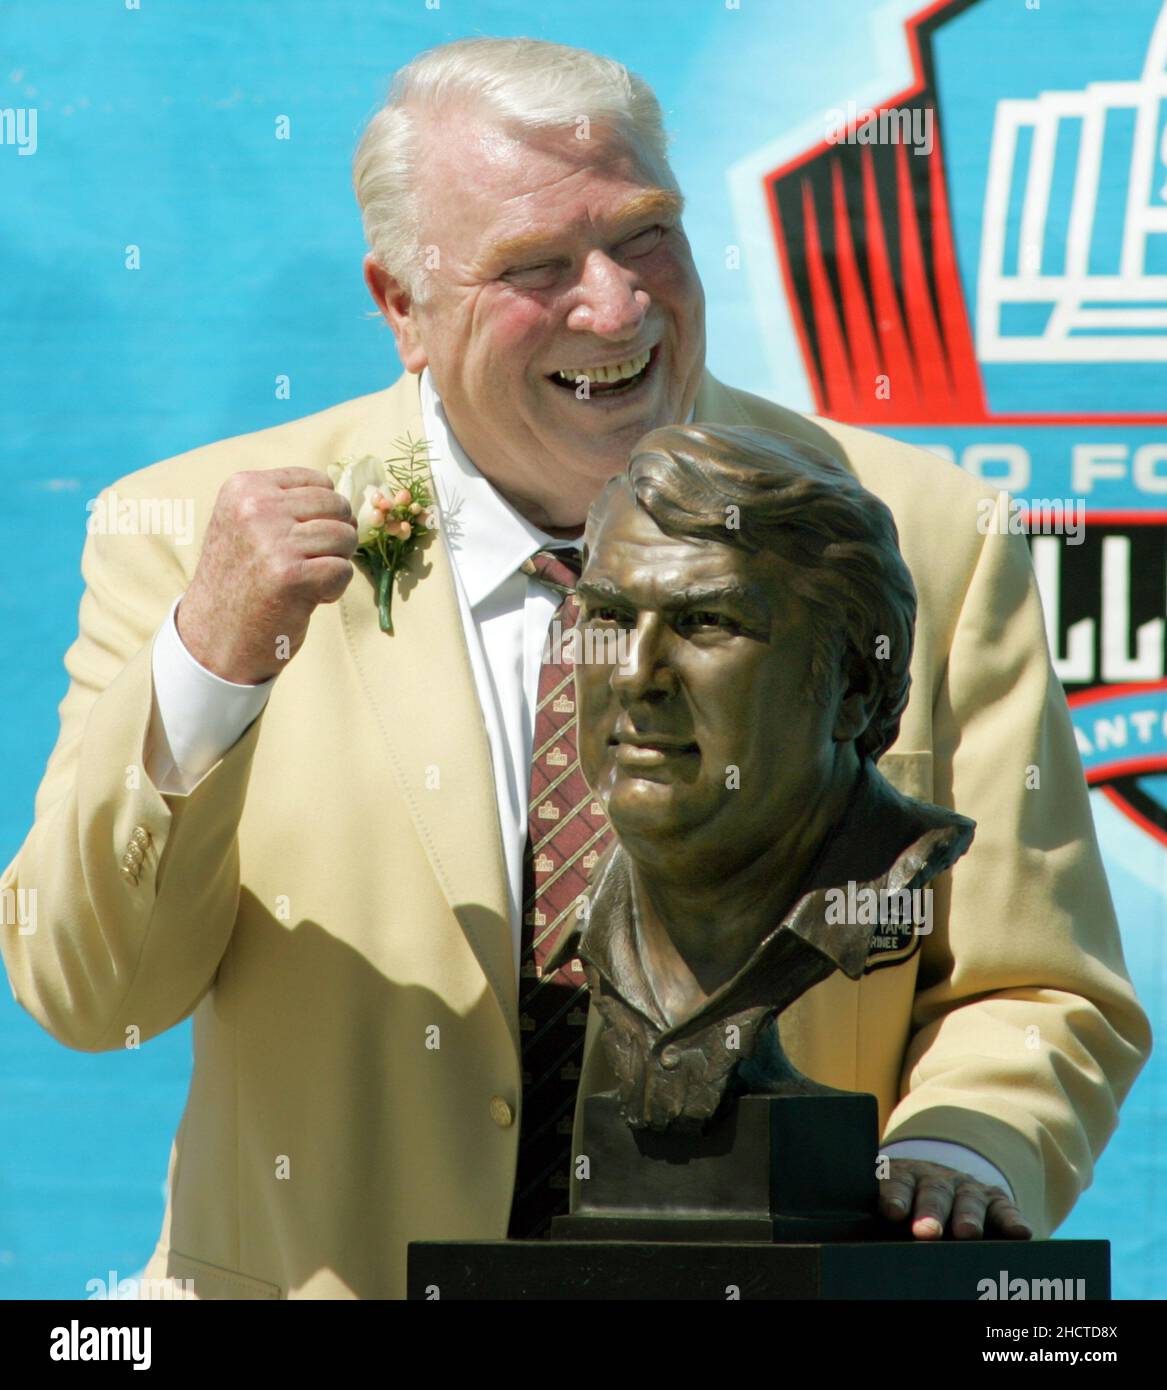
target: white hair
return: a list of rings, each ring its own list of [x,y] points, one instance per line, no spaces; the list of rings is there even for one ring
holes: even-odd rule
[[[482,112],[504,126],[529,131],[559,128],[589,133],[593,125],[624,143],[657,186],[681,193],[667,159],[668,139],[658,101],[647,83],[620,63],[585,50],[530,38],[467,38],[425,51],[394,74],[385,103],[368,122],[353,159],[353,182],[368,245],[376,261],[399,281],[418,304],[427,299],[429,282],[421,266],[421,222],[417,188],[418,116],[425,117],[460,106]]]

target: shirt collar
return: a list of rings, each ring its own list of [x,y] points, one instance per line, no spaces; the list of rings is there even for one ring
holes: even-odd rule
[[[593,965],[622,998],[662,1030],[661,1042],[691,1033],[737,1010],[763,1007],[782,992],[781,978],[789,973],[790,932],[808,942],[835,967],[854,979],[862,975],[868,952],[867,938],[828,919],[828,890],[853,882],[858,890],[920,888],[953,864],[970,845],[976,823],[948,809],[902,795],[869,759],[865,759],[849,804],[808,873],[801,896],[735,975],[716,990],[701,1009],[673,1029],[665,1027],[649,989],[637,947],[630,861],[616,840],[596,868],[589,891],[590,907],[586,921],[569,925],[544,963],[544,971],[553,970],[576,955]]]
[[[514,509],[468,458],[452,429],[427,367],[421,373],[420,391],[424,433],[431,446],[429,454],[440,515],[440,523],[450,547],[452,559],[471,609],[478,606],[519,569],[520,564],[541,547],[553,548],[572,544],[549,536]]]
[[[478,606],[519,569],[520,564],[540,549],[580,548],[583,539],[569,540],[552,537],[515,510],[470,460],[453,431],[427,366],[421,373],[419,388],[424,434],[430,445],[429,456],[441,522],[459,578],[471,610]],[[695,404],[686,422],[693,421]]]

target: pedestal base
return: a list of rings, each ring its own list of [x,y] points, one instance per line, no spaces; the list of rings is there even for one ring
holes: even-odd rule
[[[788,1241],[807,1242],[876,1239],[878,1116],[876,1099],[869,1094],[828,1093],[789,1096],[751,1095],[740,1098],[704,1135],[633,1131],[621,1118],[616,1098],[607,1094],[585,1099],[582,1142],[577,1161],[586,1157],[586,1177],[576,1177],[571,1214],[554,1220],[551,1238],[575,1240]]]
[[[913,1241],[771,1245],[758,1243],[561,1241],[415,1242],[408,1247],[408,1299],[683,1300],[771,1299],[942,1300],[1018,1299],[1043,1300],[1104,1300],[1110,1297],[1109,1241],[1088,1240],[1010,1241]]]

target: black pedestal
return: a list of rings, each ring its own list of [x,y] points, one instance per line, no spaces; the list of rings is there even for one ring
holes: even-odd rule
[[[945,1239],[937,1242],[910,1241],[824,1244],[633,1243],[600,1241],[415,1242],[409,1246],[407,1298],[426,1301],[458,1299],[623,1300],[838,1299],[871,1300],[1104,1300],[1110,1297],[1109,1242],[1097,1240],[975,1241]],[[1047,1321],[1056,1310],[1045,1304]]]
[[[585,1099],[582,1144],[576,1163],[586,1158],[585,1177],[577,1177],[571,1215],[554,1219],[552,1239],[599,1240],[829,1241],[866,1239],[876,1235],[878,1120],[876,1098],[866,1094],[833,1094],[742,1097],[706,1134],[692,1135],[633,1130],[620,1118],[616,1098],[602,1094]]]
[[[1109,1299],[1109,1245],[1106,1241],[904,1240],[905,1226],[878,1217],[877,1108],[874,1096],[816,1089],[812,1094],[742,1096],[703,1136],[660,1134],[629,1129],[609,1094],[586,1098],[571,1216],[556,1218],[547,1241],[413,1242],[408,1254],[408,1297],[412,1299],[949,1299]]]

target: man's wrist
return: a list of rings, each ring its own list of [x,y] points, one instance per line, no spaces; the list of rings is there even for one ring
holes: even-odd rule
[[[1000,1186],[1015,1202],[1015,1196],[1011,1185],[998,1168],[980,1154],[964,1145],[953,1142],[929,1139],[907,1139],[880,1145],[880,1155],[892,1159],[916,1159],[935,1163],[958,1170],[989,1186]]]
[[[181,598],[175,602],[155,637],[152,659],[155,705],[152,738],[160,765],[173,764],[173,779],[187,791],[221,758],[265,708],[275,677],[256,684],[233,683],[206,669],[186,647],[177,628],[176,615]]]
[[[194,661],[201,671],[228,686],[241,688],[269,685],[282,668],[273,671],[256,673],[249,663],[232,655],[223,656],[210,650],[207,645],[198,640],[200,625],[197,613],[191,618],[194,605],[190,604],[189,591],[177,601],[171,615],[175,632],[188,656]]]

